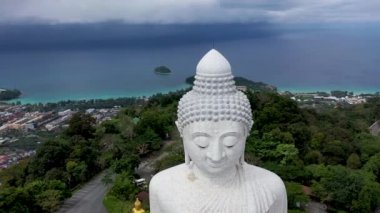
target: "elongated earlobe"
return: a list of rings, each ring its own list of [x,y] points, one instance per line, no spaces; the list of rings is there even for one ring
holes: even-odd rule
[[[186,149],[184,150],[185,158],[185,164],[189,166],[191,161],[190,158],[190,157],[187,153]]]
[[[178,131],[179,131],[181,139],[182,138],[183,138],[182,132],[179,124],[178,121],[175,121],[176,126]]]
[[[243,153],[240,158],[239,160],[239,164],[241,167],[244,163],[245,162],[244,157],[244,153]]]

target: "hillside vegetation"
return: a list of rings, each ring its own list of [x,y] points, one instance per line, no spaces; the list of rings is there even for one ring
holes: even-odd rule
[[[369,135],[368,126],[380,117],[380,98],[373,98],[366,103],[343,108],[329,108],[320,113],[310,109],[300,109],[295,101],[272,92],[252,92],[248,90],[247,95],[252,107],[254,125],[247,140],[245,158],[248,163],[266,168],[278,174],[286,183],[289,204],[289,208],[302,213],[302,206],[312,199],[325,203],[331,211],[362,212],[371,212],[380,206],[380,137]],[[136,193],[143,189],[136,187],[133,183],[135,167],[139,165],[141,158],[161,148],[163,140],[169,139],[177,134],[174,126],[178,101],[185,91],[179,91],[165,95],[157,94],[144,104],[132,105],[122,110],[116,118],[95,127],[93,118],[83,113],[76,114],[71,120],[68,129],[56,138],[46,141],[38,150],[36,156],[0,172],[0,212],[51,212],[57,209],[62,201],[77,187],[88,180],[100,171],[109,168],[117,176],[113,179],[110,174],[104,181],[112,185],[109,194],[112,198],[124,203],[134,201]],[[155,163],[157,171],[183,162],[183,150],[180,144],[168,149],[169,155]],[[304,194],[303,185],[311,188],[311,194]],[[146,209],[149,204],[144,203]]]
[[[243,77],[234,77],[234,80],[237,86],[244,86],[248,88],[249,90],[257,92],[257,91],[266,92],[273,92],[277,91],[277,88],[275,86],[267,84],[262,82],[258,82],[252,81]],[[193,85],[195,78],[196,77],[192,76],[187,78],[186,78],[185,82],[188,84]]]

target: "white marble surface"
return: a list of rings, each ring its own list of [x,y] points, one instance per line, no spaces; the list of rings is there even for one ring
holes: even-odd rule
[[[287,201],[285,188],[281,179],[273,173],[267,170],[251,165],[245,164],[237,170],[237,173],[224,181],[204,178],[196,175],[185,163],[161,172],[154,176],[150,185],[150,209],[152,213],[175,213],[179,212],[186,213],[265,213],[283,213],[287,212]]]
[[[229,62],[216,50],[211,50],[201,59],[197,67],[196,79],[194,89],[183,96],[179,104],[177,125],[184,143],[185,155],[185,163],[165,170],[155,175],[151,180],[149,189],[150,197],[150,209],[152,213],[211,213],[215,212],[226,213],[282,213],[287,212],[287,200],[285,186],[281,179],[275,174],[267,170],[248,164],[244,162],[244,152],[246,139],[253,123],[249,102],[244,94],[236,90]]]

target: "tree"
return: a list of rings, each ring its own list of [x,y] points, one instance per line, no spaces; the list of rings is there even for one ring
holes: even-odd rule
[[[118,127],[118,123],[114,120],[108,120],[110,121],[106,121],[102,123],[102,125],[105,129],[105,134],[116,134],[120,133],[120,131]]]
[[[310,151],[305,155],[304,160],[306,164],[319,164],[323,162],[323,157],[321,153],[319,152],[321,151],[313,150],[311,151]]]
[[[288,130],[288,126],[291,124],[299,123],[299,122],[303,123],[307,122],[303,114],[298,106],[296,102],[288,98],[280,96],[279,94],[273,93],[257,92],[253,93],[249,92],[248,91],[247,96],[250,102],[253,113],[253,118],[255,122],[253,129],[258,130],[260,135],[264,133],[272,130],[278,128],[283,131]]]
[[[164,156],[164,157],[157,160],[154,164],[155,172],[158,172],[163,170],[174,166],[179,164],[184,163],[184,152],[182,143],[177,145],[173,146],[172,145],[170,150],[167,151],[169,151],[168,155]]]
[[[309,147],[310,148],[315,150],[319,150],[321,149],[323,144],[325,140],[325,134],[321,132],[316,132],[318,133],[313,134],[311,138],[309,145],[308,143]]]
[[[361,166],[360,158],[356,153],[352,153],[347,160],[347,167],[353,169],[359,169]]]
[[[358,199],[353,201],[352,204],[352,212],[370,212],[374,210],[380,206],[380,184],[377,182],[371,181],[367,179],[364,183],[362,188],[359,194]]]
[[[76,112],[72,117],[69,122],[69,127],[65,130],[66,135],[70,136],[71,137],[76,135],[79,136],[83,137],[85,139],[89,139],[94,137],[95,131],[96,130],[94,126],[96,122],[95,118],[94,118],[90,115],[83,112]]]
[[[161,140],[159,136],[150,128],[147,128],[144,133],[136,138],[137,141],[139,141],[139,143],[145,143],[147,144],[149,149],[152,150],[158,150],[161,146]]]
[[[121,173],[126,172],[133,173],[134,169],[139,165],[140,161],[139,157],[135,155],[124,155],[121,159],[117,160],[115,160],[113,166],[113,170],[117,173]]]
[[[296,122],[298,123],[293,123],[289,125],[288,129],[289,131],[292,135],[294,139],[294,142],[296,147],[301,153],[305,153],[306,149],[306,146],[309,141],[311,137],[311,134],[309,129],[306,123],[302,122]]]
[[[325,158],[326,162],[326,163],[334,165],[339,164],[344,164],[347,154],[347,147],[345,150],[345,146],[346,144],[338,140],[333,140],[335,141],[329,141],[325,144],[323,150],[322,148],[322,153]]]
[[[164,109],[160,108],[156,107],[158,108],[153,108],[147,109],[143,112],[142,113],[139,121],[136,126],[136,133],[141,135],[142,134],[149,128],[153,130],[161,139],[166,139],[171,129],[174,125],[175,111],[168,111]]]
[[[312,175],[313,180],[318,181],[323,177],[327,176],[329,172],[328,168],[325,165],[321,164],[312,164],[305,167],[305,170],[311,173]]]
[[[118,115],[119,127],[120,131],[122,136],[123,137],[129,140],[130,140],[135,136],[134,127],[135,129],[135,124],[133,118],[126,114],[120,114]],[[135,117],[136,118],[135,120],[137,123],[139,119]]]
[[[67,182],[68,176],[67,172],[64,170],[60,168],[53,168],[46,172],[45,176],[44,174],[44,179],[47,180],[65,180],[63,181]]]
[[[49,210],[49,208],[53,208],[53,212],[57,208],[62,200],[72,195],[66,186],[63,182],[57,180],[49,181],[44,181],[36,180],[25,185],[24,190],[28,197],[29,209],[35,212],[39,212]]]
[[[29,212],[28,200],[28,196],[24,189],[22,188],[8,187],[4,187],[6,188],[1,188],[0,193],[0,211],[3,212]]]
[[[378,153],[380,153],[380,137],[373,136],[367,133],[360,133],[362,134],[358,134],[355,139],[357,141],[357,145],[359,149],[361,154],[361,158],[363,161],[364,162],[368,161],[370,157],[377,154]]]
[[[264,133],[263,137],[262,138],[257,134],[253,132],[247,139],[246,146],[246,151],[247,153],[251,153],[262,160],[272,160],[270,161],[278,160],[278,154],[276,151],[276,147],[281,143],[278,141],[273,139],[272,134],[270,133]]]
[[[62,192],[58,190],[49,189],[45,191],[44,191],[36,196],[36,201],[37,205],[39,205],[43,211],[48,212],[55,212],[59,209],[61,201],[63,197]]]
[[[83,161],[85,164],[87,168],[88,173],[86,175],[92,176],[94,173],[95,175],[98,170],[99,172],[98,156],[100,155],[99,144],[97,140],[86,140],[80,136],[74,136],[70,138],[69,139],[72,150],[68,159],[73,160],[80,162]]]
[[[309,197],[303,192],[302,185],[294,182],[285,182],[286,189],[287,193],[288,203],[288,208],[291,209],[296,209],[300,208],[300,206],[309,202]]]
[[[120,199],[125,200],[132,200],[134,199],[137,192],[137,188],[134,184],[133,181],[133,177],[131,174],[131,173],[125,171],[120,174],[117,175],[115,179],[114,184],[111,189],[111,193]]]
[[[376,182],[373,174],[359,170],[350,170],[340,165],[338,166],[328,166],[327,171],[322,176],[319,182],[314,182],[312,188],[316,195],[323,201],[329,201],[334,203],[335,207],[348,210],[351,212],[367,212],[374,209],[379,202],[380,192],[380,184]],[[371,196],[366,196],[365,194],[369,195]]]
[[[43,177],[46,173],[48,171],[54,168],[63,168],[65,165],[65,161],[70,154],[71,150],[66,141],[60,140],[57,141],[49,140],[43,144],[37,151],[36,155],[33,157],[28,165],[27,172],[33,177]]]
[[[3,186],[16,186],[14,187],[20,186],[24,183],[26,174],[26,170],[28,161],[24,160],[20,161],[19,162],[19,163],[14,165],[10,167],[5,170],[1,170],[0,173],[0,177],[2,187]]]
[[[378,182],[380,182],[380,153],[378,153],[370,158],[367,163],[363,166],[363,169],[368,172],[370,172],[376,176]]]
[[[267,162],[263,162],[263,167],[279,175],[283,180],[287,181],[291,181],[303,183],[308,183],[310,180],[310,176],[311,176],[310,172],[306,171],[305,172],[304,166],[301,161],[297,161],[292,163],[292,164],[283,165],[278,163],[279,162],[271,161],[265,161]]]
[[[68,161],[66,164],[66,170],[69,175],[69,182],[71,186],[74,186],[85,181],[87,178],[86,179],[87,171],[87,165],[82,161],[78,163],[79,162],[73,161]]]
[[[290,132],[284,131],[282,131],[278,128],[277,128],[270,131],[270,136],[272,140],[278,141],[284,144],[294,144],[295,141],[294,140],[293,136]]]
[[[298,156],[298,149],[292,144],[278,144],[276,148],[277,155],[281,158],[282,158],[280,162],[280,163],[284,165],[286,164],[293,163],[293,161],[297,160]]]

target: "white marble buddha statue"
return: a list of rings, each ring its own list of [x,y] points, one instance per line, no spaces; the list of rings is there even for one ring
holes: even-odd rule
[[[193,89],[183,96],[179,103],[178,110],[178,118],[176,124],[183,140],[185,152],[185,163],[165,170],[155,175],[152,179],[149,186],[150,202],[150,212],[155,213],[255,213],[282,213],[287,212],[287,202],[286,191],[282,180],[275,174],[262,168],[247,164],[244,160],[245,142],[253,123],[249,101],[244,94],[236,89],[229,62],[217,51],[212,49],[201,59],[197,66]]]

